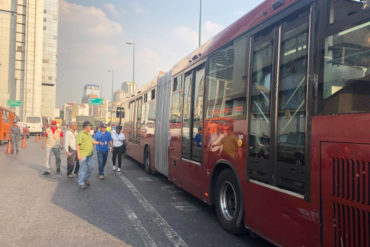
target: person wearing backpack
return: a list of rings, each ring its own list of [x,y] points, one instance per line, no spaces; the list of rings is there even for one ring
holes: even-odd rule
[[[112,130],[112,136],[111,134],[113,141],[113,153],[112,157],[113,169],[114,172],[116,169],[116,165],[117,155],[118,157],[118,166],[117,171],[120,172],[121,170],[122,160],[122,156],[126,149],[125,136],[121,130],[122,130],[122,126],[118,125],[115,130]]]

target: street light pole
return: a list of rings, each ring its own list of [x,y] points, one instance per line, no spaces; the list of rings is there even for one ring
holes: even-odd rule
[[[132,81],[134,85],[135,80],[135,42],[126,42],[127,45],[133,45],[133,73],[132,71],[133,75],[132,74],[133,81]]]
[[[199,21],[199,41],[198,45],[200,48],[201,44],[201,31],[202,15],[202,0],[200,0],[200,6]]]
[[[114,90],[114,70],[112,69],[107,71],[112,73],[112,91],[111,106],[111,123],[113,119],[113,106]]]

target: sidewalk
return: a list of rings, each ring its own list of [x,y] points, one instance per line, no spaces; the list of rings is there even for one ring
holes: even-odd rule
[[[44,152],[41,148],[41,143],[36,143],[31,138],[27,140],[27,149],[21,150],[19,154],[15,155],[5,155],[6,145],[0,145],[0,220],[1,224],[0,235],[0,245],[3,246],[128,246],[123,241],[90,223],[83,218],[84,207],[89,207],[94,201],[89,199],[90,194],[80,191],[77,185],[76,178],[70,179],[66,179],[66,163],[64,153],[62,156],[62,171],[59,175],[55,174],[55,166],[54,164],[52,174],[48,177],[41,175],[44,170]],[[85,203],[80,203],[76,206],[76,212],[81,212],[81,216],[66,210],[56,204],[54,200],[68,200],[63,202],[73,206],[75,200],[84,200]],[[55,198],[56,190],[58,190],[58,198]]]

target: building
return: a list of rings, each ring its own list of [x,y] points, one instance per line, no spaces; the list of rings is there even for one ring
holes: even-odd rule
[[[67,124],[68,123],[72,122],[72,113],[73,103],[66,103],[63,108],[64,112],[64,120]]]
[[[55,107],[56,97],[56,88],[57,66],[57,61],[58,19],[58,0],[44,0],[44,7],[43,14],[44,12],[43,23],[43,48],[42,71],[42,87],[41,112],[42,116],[51,116]]]
[[[120,89],[116,91],[115,90],[113,100],[115,103],[120,102],[122,102],[124,99],[126,94],[125,93],[123,90]]]
[[[95,84],[86,84],[84,87],[84,95],[85,97],[89,95],[95,95],[100,96],[100,86]]]
[[[134,82],[128,81],[126,81],[122,83],[121,87],[122,91],[124,91],[125,92],[127,97],[131,97],[132,95],[136,93],[137,88],[137,84]]]
[[[0,2],[0,104],[2,106],[7,106],[8,100],[16,100],[21,101],[21,106],[12,108],[21,119],[27,116],[42,116],[44,110],[48,112],[47,116],[52,118],[54,116],[55,104],[55,81],[56,73],[50,73],[44,75],[48,78],[51,76],[52,80],[43,82],[43,72],[44,68],[43,59],[48,57],[47,53],[52,50],[55,60],[54,71],[56,71],[56,41],[49,43],[45,42],[44,37],[49,35],[44,33],[44,20],[49,8],[53,9],[50,13],[54,12],[55,22],[49,24],[55,27],[54,33],[56,34],[57,18],[57,0],[4,0]],[[43,93],[43,83],[54,83],[53,90],[49,90],[48,94],[49,98],[43,99],[46,93]]]

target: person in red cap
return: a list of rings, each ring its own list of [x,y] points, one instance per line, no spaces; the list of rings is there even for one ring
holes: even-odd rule
[[[63,134],[62,130],[57,127],[57,123],[54,119],[52,122],[51,120],[51,124],[45,131],[44,136],[42,144],[42,148],[45,149],[46,147],[46,168],[47,170],[42,174],[45,175],[49,175],[51,170],[51,154],[53,153],[56,159],[56,164],[57,170],[56,168],[57,173],[60,173],[61,160],[61,156],[60,153],[63,148]]]

